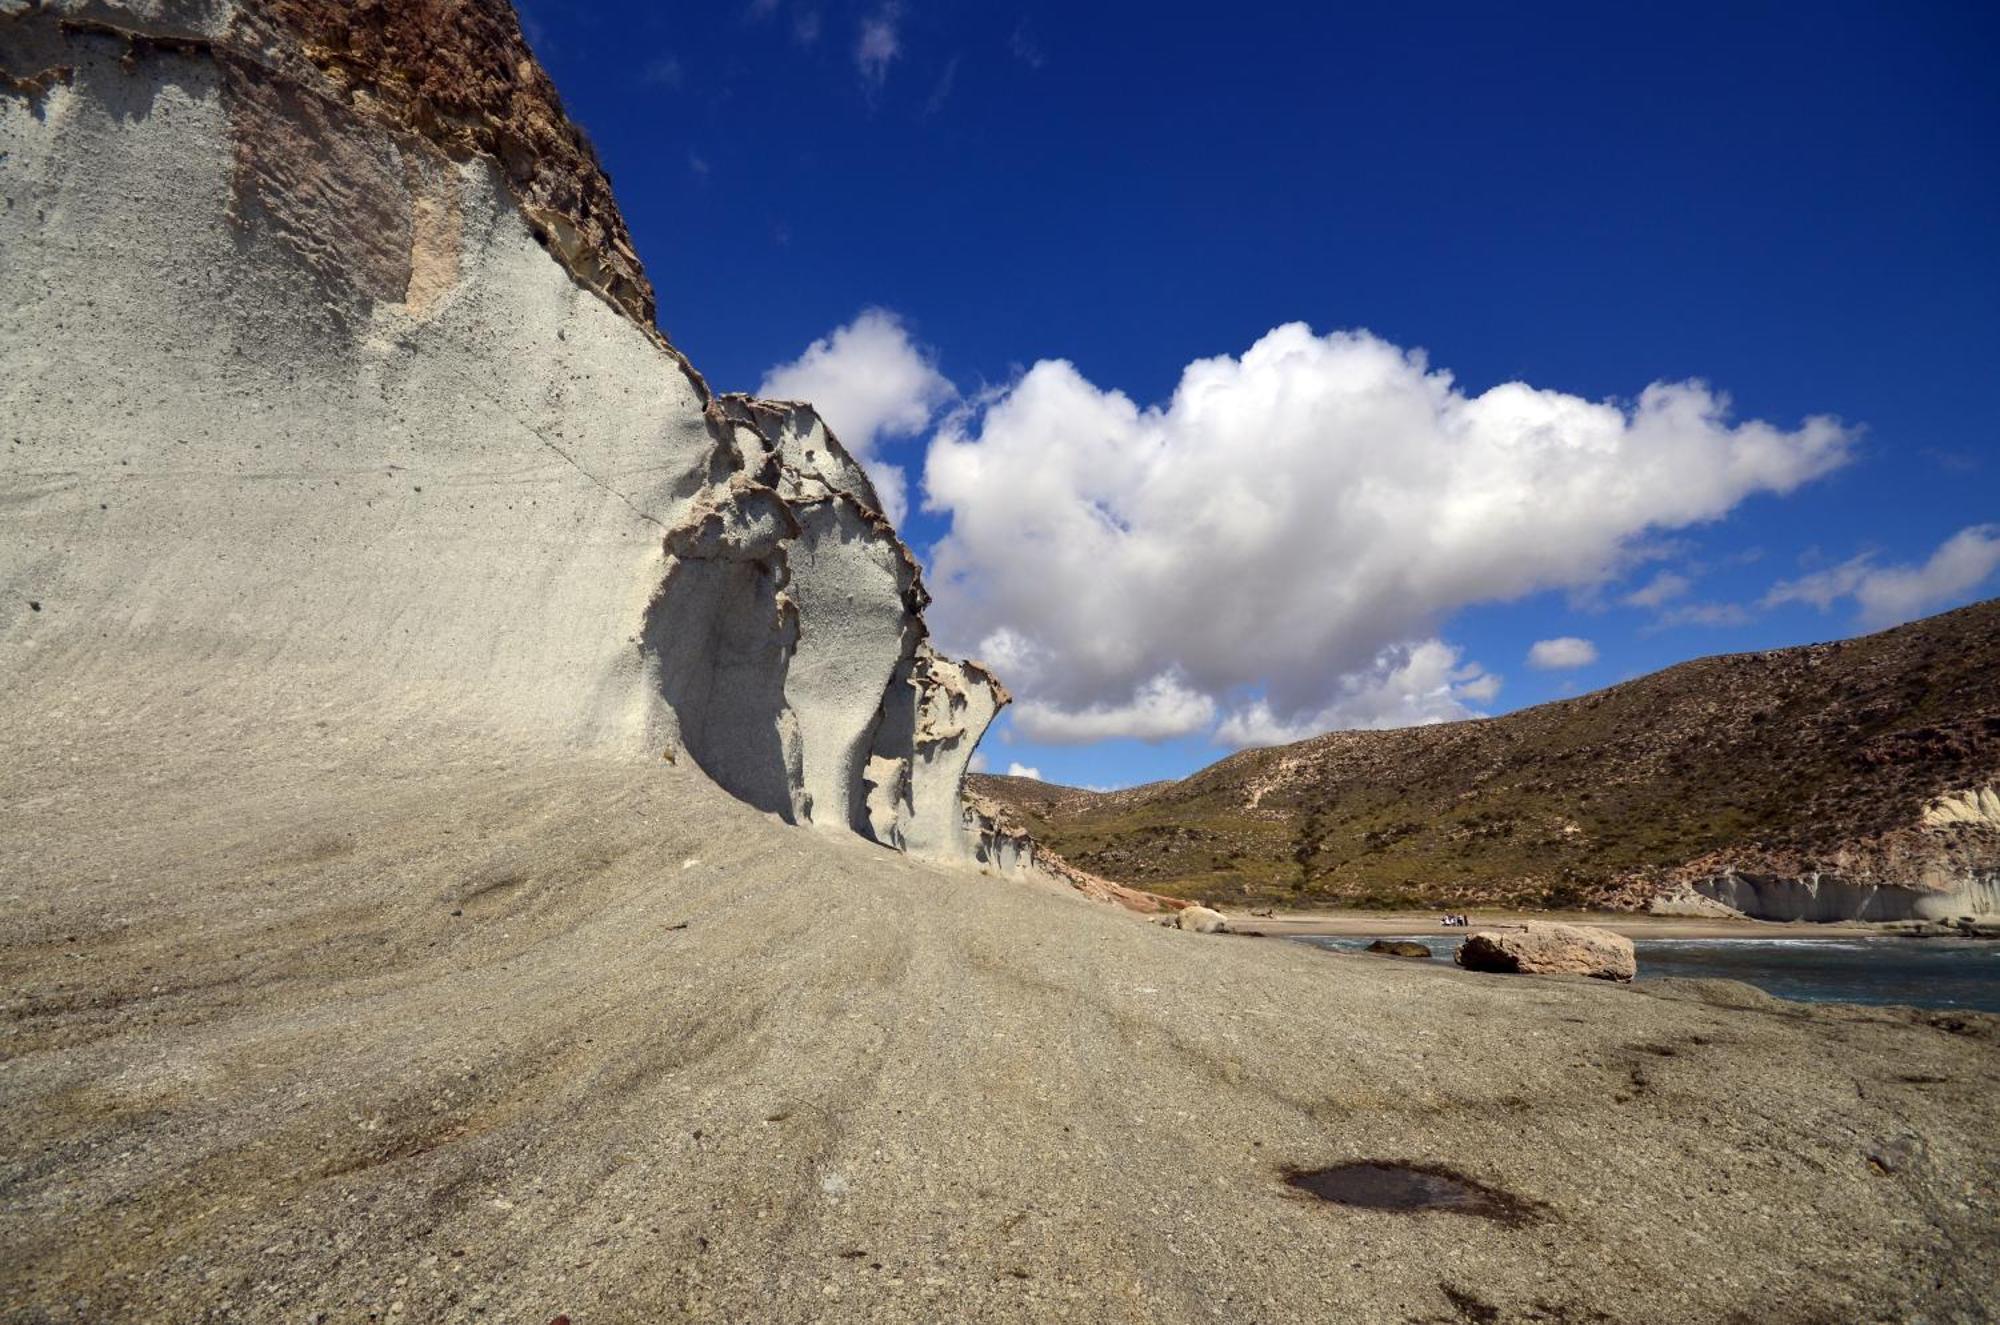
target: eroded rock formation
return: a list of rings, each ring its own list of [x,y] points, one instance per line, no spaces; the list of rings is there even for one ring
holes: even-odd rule
[[[8,324],[0,348],[0,404],[10,424],[0,490],[10,512],[0,580],[12,605],[0,627],[0,664],[25,697],[151,711],[167,722],[249,714],[265,729],[338,730],[343,740],[455,742],[470,735],[651,760],[686,757],[740,798],[786,818],[943,859],[995,853],[960,802],[959,781],[1006,691],[979,666],[941,658],[926,640],[922,578],[864,473],[807,405],[715,394],[654,324],[654,297],[594,153],[562,108],[504,0],[7,0],[0,4],[0,247]]]
[[[1631,981],[1637,969],[1634,945],[1630,939],[1597,927],[1534,922],[1516,926],[1504,926],[1472,934],[1457,949],[1454,960],[1464,969],[1489,972],[1528,974],[1568,974],[1615,981]]]
[[[1865,864],[1851,871],[1760,872],[1732,867],[1691,882],[1694,895],[1719,903],[1728,912],[1763,920],[1820,922],[1850,920],[1876,922],[1943,919],[2000,913],[2000,872],[1976,869],[1954,874],[1938,870],[1940,887],[1928,888],[1887,880]]]
[[[879,511],[879,499],[865,473],[806,404],[730,396],[717,397],[708,408],[730,477],[704,490],[664,538],[668,559],[662,584],[648,608],[642,646],[665,708],[655,714],[654,739],[670,758],[681,747],[720,784],[742,798],[789,820],[856,832],[891,847],[934,858],[990,860],[992,853],[961,794],[964,771],[979,738],[1010,697],[980,664],[948,660],[930,647],[921,615],[927,599],[916,562]]]

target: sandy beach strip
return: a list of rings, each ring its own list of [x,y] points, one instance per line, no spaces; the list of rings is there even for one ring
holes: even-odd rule
[[[1394,936],[1455,937],[1486,927],[1538,921],[1595,926],[1635,939],[1720,938],[1850,939],[1877,935],[1878,931],[1871,925],[1840,922],[1777,922],[1746,919],[1673,917],[1609,912],[1537,912],[1469,911],[1469,927],[1441,926],[1439,912],[1301,911],[1264,916],[1241,911],[1230,915],[1232,927],[1273,937],[1343,936]]]

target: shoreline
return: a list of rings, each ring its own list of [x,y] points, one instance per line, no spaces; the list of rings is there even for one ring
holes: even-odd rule
[[[1784,922],[1739,918],[1680,917],[1622,913],[1470,911],[1467,927],[1439,925],[1440,911],[1359,912],[1301,911],[1266,917],[1238,911],[1230,916],[1231,927],[1275,938],[1327,936],[1381,937],[1414,935],[1459,938],[1485,927],[1522,924],[1531,920],[1596,927],[1633,939],[1718,938],[1853,939],[1859,937],[1892,937],[1871,924],[1847,921],[1823,922]]]

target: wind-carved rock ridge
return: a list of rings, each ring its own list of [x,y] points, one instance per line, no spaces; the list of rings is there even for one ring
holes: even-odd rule
[[[648,670],[666,703],[652,737],[666,755],[681,749],[732,795],[793,822],[849,831],[910,854],[1026,868],[1032,854],[983,831],[961,797],[963,774],[983,732],[1010,697],[986,667],[944,658],[931,646],[922,613],[929,600],[917,562],[885,518],[867,475],[808,404],[728,394],[713,399],[707,412],[728,477],[705,490],[664,538],[667,570],[650,604],[642,637]]]
[[[1,297],[17,314],[0,337],[0,405],[20,434],[0,457],[0,495],[19,534],[0,549],[0,590],[35,609],[0,617],[0,664],[28,712],[100,703],[204,731],[310,723],[353,739],[454,740],[472,730],[518,742],[691,762],[735,796],[794,823],[853,833],[912,854],[1022,868],[1032,853],[967,810],[959,786],[975,746],[1009,696],[985,667],[941,657],[927,638],[923,577],[864,471],[807,404],[715,394],[655,324],[655,299],[599,162],[530,52],[506,0],[0,0]]]

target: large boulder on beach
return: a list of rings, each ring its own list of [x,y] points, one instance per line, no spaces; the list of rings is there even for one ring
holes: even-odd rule
[[[1225,932],[1228,928],[1225,916],[1220,912],[1204,906],[1196,905],[1182,908],[1167,922],[1171,927],[1185,931],[1206,934]]]
[[[1467,970],[1530,974],[1571,974],[1618,981],[1633,980],[1638,965],[1632,940],[1601,928],[1541,922],[1530,922],[1473,934],[1457,949],[1456,962]]]

